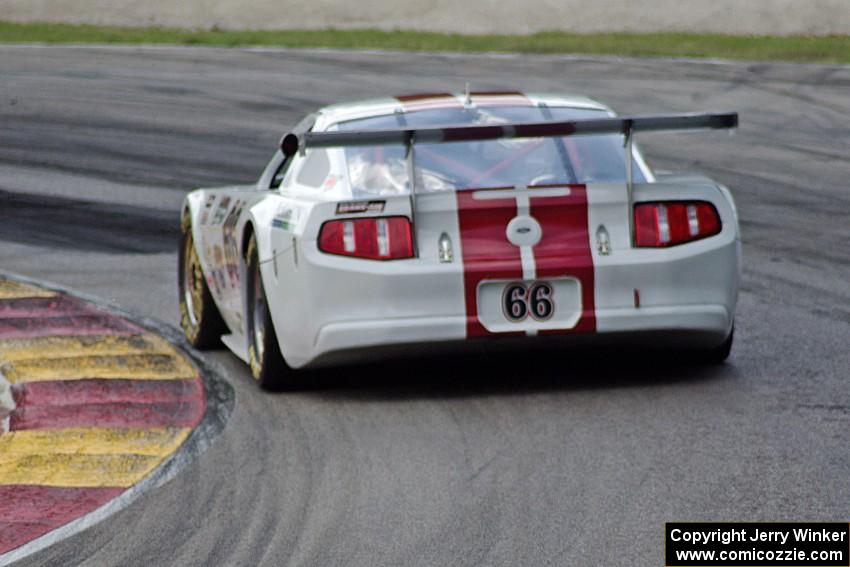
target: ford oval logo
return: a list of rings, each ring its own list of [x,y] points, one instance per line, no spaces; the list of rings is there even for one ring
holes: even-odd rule
[[[506,235],[508,240],[514,245],[519,247],[536,245],[540,240],[542,236],[542,229],[539,223],[533,217],[526,215],[519,215],[511,220],[506,227]]]

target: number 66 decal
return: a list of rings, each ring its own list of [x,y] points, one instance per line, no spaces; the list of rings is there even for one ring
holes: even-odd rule
[[[545,321],[553,315],[554,311],[553,288],[548,282],[537,282],[527,286],[522,283],[517,282],[506,285],[502,295],[502,304],[505,317],[512,322],[521,322],[529,316],[538,321]]]

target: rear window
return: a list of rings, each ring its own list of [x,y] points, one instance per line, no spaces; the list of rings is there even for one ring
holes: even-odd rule
[[[417,192],[496,187],[509,187],[560,184],[578,184],[626,181],[625,151],[621,134],[558,138],[518,139],[415,145],[415,156]],[[505,107],[490,108],[460,108],[427,110],[374,117],[344,122],[337,125],[339,130],[355,130],[432,127],[460,125],[488,125],[516,122],[560,121],[607,117],[604,111],[558,107]],[[344,150],[352,192],[356,196],[404,194],[409,191],[408,175],[405,159],[405,148],[401,146],[350,147]],[[646,181],[637,166],[634,172],[634,182]]]

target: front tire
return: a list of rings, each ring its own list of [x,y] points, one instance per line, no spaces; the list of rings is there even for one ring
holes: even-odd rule
[[[270,390],[291,389],[297,386],[295,371],[287,365],[281,353],[269,310],[261,277],[255,236],[252,234],[249,238],[246,255],[246,293],[248,349],[249,363],[252,375],[262,389]]]
[[[208,287],[193,239],[190,216],[185,214],[181,223],[180,253],[178,267],[179,305],[181,317],[181,326],[188,341],[192,346],[202,350],[220,347],[220,337],[228,331]]]

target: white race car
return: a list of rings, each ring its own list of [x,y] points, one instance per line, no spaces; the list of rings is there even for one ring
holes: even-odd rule
[[[686,348],[707,360],[723,361],[730,352],[740,273],[740,242],[737,216],[730,190],[702,176],[661,174],[652,171],[631,139],[637,132],[736,128],[737,113],[719,113],[618,117],[607,107],[587,98],[499,92],[424,94],[329,106],[307,116],[285,137],[256,184],[189,192],[183,208],[179,279],[182,326],[190,343],[202,349],[222,342],[247,363],[262,387],[293,386],[303,368],[414,351],[423,352],[473,344],[480,346],[553,342],[649,339],[655,344]]]

